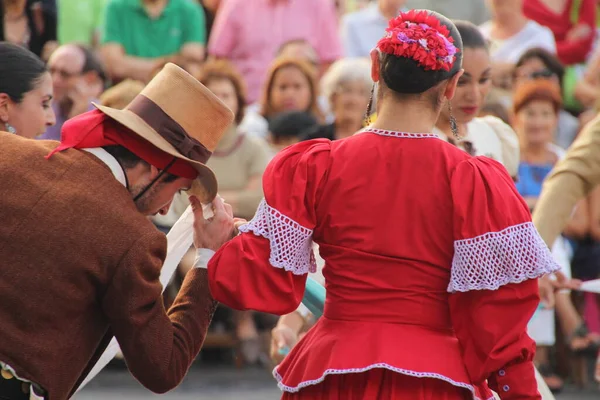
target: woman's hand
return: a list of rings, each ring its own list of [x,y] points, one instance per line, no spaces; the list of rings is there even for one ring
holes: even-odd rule
[[[578,290],[582,283],[580,280],[574,279],[568,279],[562,272],[558,271],[553,274],[549,275],[544,276],[538,279],[539,291],[540,299],[546,308],[553,308],[555,304],[555,292],[559,290],[569,289]],[[552,280],[552,275],[556,278]]]

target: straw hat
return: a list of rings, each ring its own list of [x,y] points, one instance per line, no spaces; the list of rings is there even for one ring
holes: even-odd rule
[[[169,63],[159,72],[134,100],[122,110],[94,104],[99,110],[131,130],[164,152],[173,156],[189,162],[198,172],[198,177],[194,182],[189,194],[197,196],[202,203],[210,203],[217,195],[217,180],[212,170],[205,165],[223,135],[234,118],[232,111],[201,83],[175,64]]]

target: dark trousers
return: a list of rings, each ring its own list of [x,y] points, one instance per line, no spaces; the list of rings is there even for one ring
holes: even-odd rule
[[[7,371],[2,370],[0,377],[0,400],[28,400],[30,391],[30,384],[20,381],[15,378]]]

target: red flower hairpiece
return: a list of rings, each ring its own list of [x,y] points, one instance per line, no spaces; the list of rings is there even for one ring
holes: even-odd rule
[[[441,24],[437,18],[426,11],[418,10],[411,10],[398,16],[390,21],[385,36],[377,44],[378,49],[385,53],[399,57],[411,58],[426,70],[436,71],[441,70],[450,71],[456,59],[455,55],[459,50],[454,46],[454,42],[447,27]]]

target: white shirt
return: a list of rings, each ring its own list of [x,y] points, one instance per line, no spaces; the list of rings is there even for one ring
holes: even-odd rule
[[[541,25],[534,21],[529,20],[525,27],[519,32],[508,39],[498,40],[491,37],[492,24],[490,20],[480,26],[481,33],[491,42],[490,51],[492,60],[496,62],[511,63],[515,64],[524,53],[533,48],[542,48],[556,55],[556,43],[552,31],[548,28]]]

